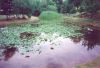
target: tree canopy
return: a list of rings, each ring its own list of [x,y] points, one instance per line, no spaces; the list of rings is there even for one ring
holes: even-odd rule
[[[20,15],[20,13],[24,14],[28,14],[32,15],[33,14],[37,11],[41,12],[44,11],[58,11],[60,13],[65,13],[63,12],[68,13],[69,13],[73,12],[71,13],[79,11],[82,12],[82,11],[93,12],[97,12],[95,11],[100,10],[99,7],[100,7],[99,3],[100,1],[98,0],[0,0],[0,15],[2,10],[4,12],[2,13],[9,14],[13,13],[18,14],[19,13]]]

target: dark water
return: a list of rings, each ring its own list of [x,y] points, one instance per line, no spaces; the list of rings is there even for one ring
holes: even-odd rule
[[[43,44],[43,47],[41,49],[41,53],[33,53],[29,51],[27,53],[23,54],[20,53],[19,48],[13,47],[0,47],[0,68],[75,68],[73,67],[79,64],[84,63],[85,63],[96,58],[96,57],[100,57],[100,33],[99,29],[89,29],[82,32],[84,33],[83,37],[72,37],[71,39],[69,38],[58,38],[61,40],[56,42],[59,42],[59,46],[52,46],[47,43]]]

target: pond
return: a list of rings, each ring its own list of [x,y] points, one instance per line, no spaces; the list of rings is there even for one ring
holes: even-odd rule
[[[82,37],[74,37],[68,38],[62,37],[56,34],[52,35],[57,37],[53,37],[56,39],[50,39],[52,40],[45,39],[41,41],[36,44],[34,44],[31,46],[30,47],[28,46],[22,47],[24,46],[16,47],[11,47],[9,46],[5,47],[1,46],[0,49],[0,68],[74,68],[76,66],[80,64],[85,63],[98,57],[100,57],[100,35],[99,37],[100,33],[99,30],[93,29],[89,29],[86,31],[85,29],[85,33],[83,30],[83,34],[84,33]],[[45,34],[42,34],[43,38]]]

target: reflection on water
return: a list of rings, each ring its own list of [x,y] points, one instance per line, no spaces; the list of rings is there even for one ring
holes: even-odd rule
[[[47,39],[47,36],[44,34],[41,35],[43,36],[39,38],[42,38],[42,42],[40,39],[36,45],[28,46],[30,47],[26,46],[25,48],[27,51],[27,53],[25,53],[22,55],[20,51],[24,51],[23,47],[21,46],[17,47],[19,48],[13,47],[6,47],[0,48],[0,60],[1,58],[0,64],[0,68],[72,68],[77,65],[83,63],[84,63],[90,60],[95,59],[95,58],[100,56],[100,48],[99,44],[100,42],[100,38],[99,34],[100,34],[99,30],[93,29],[91,30],[87,30],[83,31],[84,35],[83,37],[72,37],[71,39],[62,37],[56,34],[52,35],[54,36],[50,38],[52,39]],[[35,53],[35,49],[37,51],[39,51],[39,53]],[[34,51],[34,53],[32,52],[30,51]],[[89,50],[86,49],[88,48]],[[45,36],[45,40],[44,38]],[[18,52],[17,50],[18,48]]]
[[[4,48],[0,47],[3,49],[1,49],[0,50],[2,50],[2,52],[3,58],[2,59],[6,61],[8,61],[15,53],[17,49],[18,48],[8,46],[6,47],[2,47]]]
[[[83,33],[83,37],[75,37],[71,38],[74,40],[72,41],[76,43],[77,41],[77,43],[81,41],[82,38],[82,45],[87,46],[88,51],[89,49],[93,49],[95,46],[100,45],[100,28],[96,27],[89,27],[91,28],[88,27],[83,30],[80,31]]]
[[[60,64],[54,63],[48,63],[47,68],[62,68],[64,67]]]
[[[5,49],[3,53],[4,57],[5,62],[6,61],[10,59],[15,53],[16,52],[16,48],[14,47],[9,47]]]
[[[88,49],[93,49],[96,45],[100,45],[100,29],[94,29],[96,28],[92,29],[90,32],[88,29],[88,32],[84,34],[84,39],[83,44],[84,46],[88,46]]]

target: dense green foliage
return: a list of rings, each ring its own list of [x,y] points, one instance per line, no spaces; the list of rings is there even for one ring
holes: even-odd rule
[[[61,17],[63,17],[61,15],[56,12],[50,11],[45,11],[41,13],[40,18],[40,19],[47,20],[56,20],[60,18]]]
[[[27,12],[27,9],[30,9],[30,12],[28,12],[32,14],[37,10],[41,12],[42,11],[51,10],[49,11],[53,10],[51,11],[56,11],[57,7],[56,9],[56,4],[51,0],[13,0],[14,8],[16,10],[13,10],[18,12],[18,9],[20,12],[20,8],[23,9],[24,8],[25,10],[25,7]]]
[[[78,11],[79,12],[84,12],[82,11],[91,12],[97,12],[99,9],[100,11],[100,9],[97,8],[100,7],[99,3],[100,1],[98,0],[12,0],[13,8],[14,9],[13,12],[17,14],[19,13],[30,14],[35,14],[33,13],[37,10],[41,12],[44,11],[58,11],[60,13],[74,13]],[[3,5],[2,4],[4,0],[0,0],[0,9]]]

